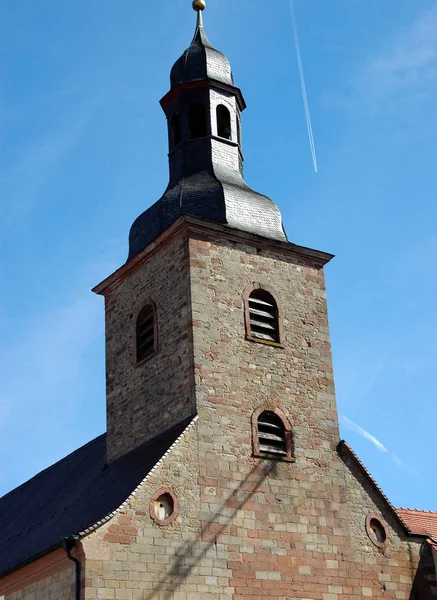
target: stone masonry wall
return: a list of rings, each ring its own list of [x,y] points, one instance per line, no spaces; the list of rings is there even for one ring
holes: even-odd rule
[[[105,293],[106,327],[107,424],[108,440],[108,460],[111,461],[145,442],[152,437],[195,412],[192,379],[192,361],[189,324],[190,300],[187,243],[181,235],[154,254],[145,257],[142,266],[117,286],[113,286]],[[136,317],[147,299],[153,299],[157,308],[158,330],[158,353],[139,365],[135,364],[135,325]]]
[[[381,496],[353,464],[337,455],[338,432],[322,269],[296,256],[243,245],[225,238],[212,241],[195,238],[190,240],[193,340],[197,409],[199,417],[117,516],[83,541],[86,557],[86,599],[163,600],[254,600],[268,597],[274,600],[356,600],[369,597],[389,599],[432,600],[437,589],[420,539],[408,538]],[[282,349],[245,340],[243,292],[252,283],[266,284],[276,290],[282,309],[285,341]],[[257,407],[281,407],[293,426],[294,463],[253,458],[250,419]],[[174,522],[163,527],[155,523],[150,516],[150,498],[160,489],[171,489],[179,501],[180,511]],[[389,535],[389,542],[383,550],[371,543],[364,527],[367,514],[379,515]]]
[[[68,559],[64,550],[59,549],[10,574],[0,580],[0,599],[9,600],[70,600],[74,599],[75,579],[75,569],[73,563]],[[75,556],[83,560],[82,554],[74,551]]]
[[[344,458],[346,485],[346,494],[345,505],[348,509],[349,535],[350,544],[349,553],[349,560],[360,566],[360,578],[374,583],[381,598],[392,597],[416,600],[431,600],[437,597],[437,585],[435,571],[430,549],[424,539],[407,536],[392,512],[388,509],[384,500],[351,459]],[[381,551],[373,545],[366,532],[365,523],[368,514],[375,514],[385,526],[389,540],[385,548]]]
[[[339,439],[329,338],[323,270],[308,260],[226,240],[191,239],[190,247],[193,317],[193,333],[197,405],[199,417],[200,486],[203,524],[225,544],[230,556],[231,582],[235,598],[299,598],[328,600],[355,599],[365,597],[408,598],[421,545],[408,543],[399,526],[392,523],[392,542],[383,555],[369,540],[365,531],[365,513],[381,511],[365,492],[351,498],[351,483],[344,465],[337,456],[336,447]],[[277,348],[245,340],[243,292],[252,283],[274,288],[282,309],[284,332],[284,348]],[[295,462],[268,461],[252,458],[250,416],[259,406],[282,409],[292,424]],[[227,506],[227,517],[223,518],[222,506]]]
[[[161,600],[214,599],[218,597],[216,584],[220,581],[221,594],[227,589],[230,572],[221,547],[201,540],[200,499],[198,476],[199,458],[197,447],[197,426],[195,422],[142,485],[135,495],[123,506],[121,512],[109,522],[83,541],[86,558],[86,578],[85,599],[148,600],[156,597]],[[179,501],[180,509],[176,520],[170,525],[162,527],[154,522],[150,515],[150,499],[161,488],[170,488]],[[222,595],[223,600],[231,600],[232,594]]]
[[[199,477],[200,470],[205,467],[205,456],[197,449],[201,424],[198,420],[187,431],[116,516],[82,542],[86,554],[85,599],[144,600],[219,600],[272,598],[318,600],[356,600],[368,597],[396,599],[432,600],[434,591],[428,587],[424,595],[410,596],[419,558],[419,542],[408,541],[377,494],[358,474],[349,473],[347,516],[339,517],[338,512],[329,513],[323,505],[309,512],[306,521],[301,517],[303,506],[297,500],[296,487],[289,493],[287,480],[279,485],[278,472],[270,462],[260,461],[242,482],[238,470],[223,474],[222,488],[227,490],[224,500],[219,496],[220,486],[210,486],[217,464],[211,463],[209,478]],[[161,488],[171,489],[179,501],[179,514],[173,523],[162,528],[150,518],[150,498]],[[392,544],[382,553],[372,545],[364,532],[363,519],[368,511],[377,513],[385,520]],[[339,533],[335,529],[341,519],[351,518],[347,542],[337,547]],[[305,524],[315,540],[326,534],[328,542],[322,550],[309,550]],[[349,546],[352,529],[358,543]],[[341,463],[344,475],[350,468]]]
[[[4,600],[71,600],[74,596],[74,571],[71,567],[70,569],[48,576],[18,591],[6,595]]]

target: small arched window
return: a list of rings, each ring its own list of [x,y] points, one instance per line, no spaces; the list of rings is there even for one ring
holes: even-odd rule
[[[255,341],[260,341],[268,343],[281,343],[281,338],[280,323],[278,306],[273,295],[264,289],[260,288],[256,288],[248,295],[246,306],[246,329],[247,337]]]
[[[254,412],[252,419],[253,448],[255,456],[292,460],[292,447],[291,428],[285,416],[280,409],[268,410],[260,408]]]
[[[195,104],[190,107],[189,112],[189,124],[190,138],[194,139],[207,136],[207,129],[206,110],[204,105],[200,104]]]
[[[223,105],[218,105],[216,112],[217,120],[217,132],[218,136],[226,139],[231,140],[232,136],[231,125],[231,116],[228,108]]]
[[[171,149],[173,149],[180,144],[181,140],[181,121],[180,114],[177,110],[171,117],[170,127],[170,131]]]
[[[153,302],[149,302],[143,306],[137,318],[136,325],[136,362],[138,363],[151,356],[157,351],[156,310]]]

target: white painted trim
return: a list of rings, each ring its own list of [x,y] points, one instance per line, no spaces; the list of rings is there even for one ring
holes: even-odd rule
[[[185,436],[198,420],[198,415],[196,415],[191,422],[155,465],[141,482],[119,507],[94,524],[79,533],[80,537],[85,537],[103,525],[121,511],[153,474],[177,445],[183,440]],[[5,600],[1,596],[0,600]]]

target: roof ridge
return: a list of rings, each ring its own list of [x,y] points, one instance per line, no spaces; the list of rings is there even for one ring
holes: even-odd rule
[[[412,511],[425,514],[432,514],[437,516],[437,511],[433,511],[425,509],[412,508],[400,507],[399,507],[395,509],[398,510],[407,511],[414,512]]]
[[[92,444],[96,443],[102,437],[106,436],[106,431],[98,436],[72,451],[54,463],[43,469],[28,479],[5,494],[0,497],[0,501],[15,493],[22,488],[27,485],[32,481],[40,477],[44,474],[52,470],[57,467],[72,456],[77,453],[86,449]]]

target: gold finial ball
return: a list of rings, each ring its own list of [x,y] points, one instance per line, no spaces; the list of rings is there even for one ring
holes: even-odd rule
[[[206,4],[205,0],[194,0],[192,4],[194,10],[197,11],[202,11],[206,8]]]

